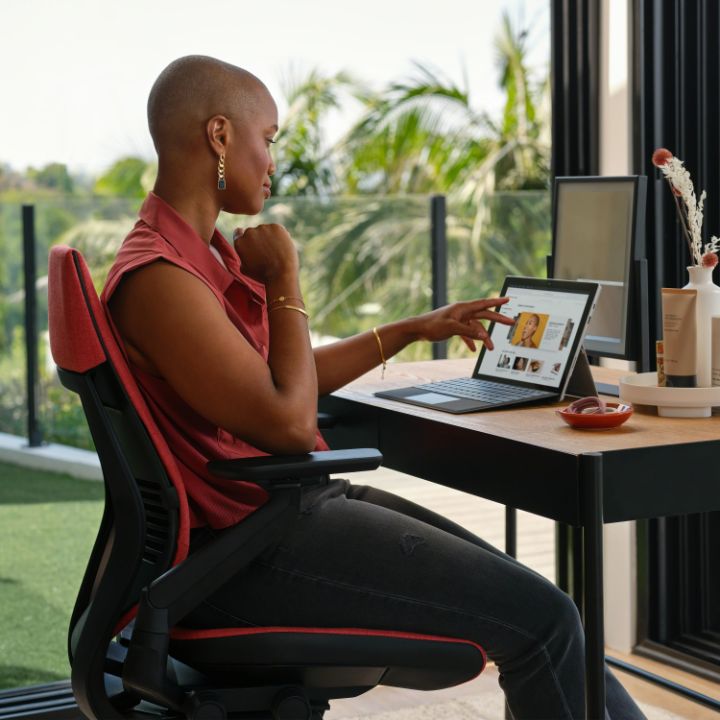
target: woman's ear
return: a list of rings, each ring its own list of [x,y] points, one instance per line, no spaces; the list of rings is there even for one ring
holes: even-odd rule
[[[228,137],[230,130],[230,124],[228,118],[222,115],[216,115],[207,120],[206,128],[207,138],[214,153],[219,156],[226,153],[228,141]]]

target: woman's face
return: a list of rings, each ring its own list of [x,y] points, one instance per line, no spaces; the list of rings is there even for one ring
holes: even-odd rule
[[[233,132],[225,160],[227,189],[223,195],[223,208],[230,213],[253,215],[261,211],[265,202],[271,195],[271,177],[276,170],[271,153],[271,146],[278,129],[278,115],[276,105],[269,93],[263,87],[258,93],[256,105],[242,118],[232,120]]]
[[[535,315],[531,315],[526,319],[524,327],[522,333],[522,339],[526,340],[532,337],[536,331],[538,327],[539,323],[539,318]]]

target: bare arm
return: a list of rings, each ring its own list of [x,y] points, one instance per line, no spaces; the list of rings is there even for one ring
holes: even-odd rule
[[[508,298],[493,298],[453,304],[420,316],[380,326],[376,328],[382,344],[384,357],[388,359],[416,340],[441,341],[457,335],[463,339],[470,349],[476,350],[475,340],[480,340],[492,349],[492,343],[481,320],[496,321],[510,326],[515,321],[489,309],[506,303]],[[380,364],[379,346],[372,330],[314,350],[318,381],[318,390],[321,395],[329,393],[339,388]]]
[[[193,275],[169,263],[157,262],[133,272],[121,284],[111,302],[111,312],[132,357],[149,371],[163,377],[192,408],[205,418],[262,450],[272,453],[309,452],[315,445],[317,398],[316,370],[305,317],[300,313],[284,309],[269,313],[271,343],[268,363],[254,350],[226,316],[224,309],[207,286]],[[297,263],[289,262],[276,266],[265,280],[268,296],[298,296]]]

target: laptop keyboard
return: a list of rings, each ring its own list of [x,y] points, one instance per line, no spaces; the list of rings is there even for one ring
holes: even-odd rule
[[[429,383],[416,386],[421,389],[489,403],[511,401],[544,397],[552,393],[549,391],[509,385],[475,378],[459,378]]]

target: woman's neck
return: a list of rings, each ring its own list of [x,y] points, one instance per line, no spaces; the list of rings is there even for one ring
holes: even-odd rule
[[[184,186],[182,182],[168,180],[159,173],[153,191],[157,195],[170,205],[198,234],[204,241],[210,244],[220,209],[212,191],[205,191],[197,186],[189,187]]]

